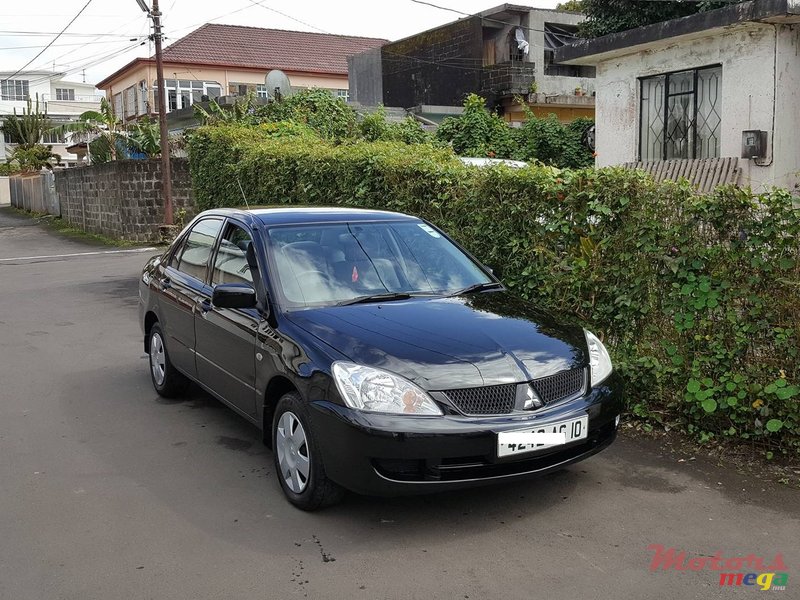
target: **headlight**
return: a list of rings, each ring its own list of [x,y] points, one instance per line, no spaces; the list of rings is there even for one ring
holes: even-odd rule
[[[347,362],[335,362],[332,366],[333,377],[344,401],[349,407],[369,412],[401,414],[428,415],[442,415],[441,411],[428,394],[406,379],[386,371]]]
[[[591,386],[595,386],[599,384],[609,376],[612,372],[613,368],[609,354],[602,342],[591,332],[584,330],[590,357],[591,379]]]

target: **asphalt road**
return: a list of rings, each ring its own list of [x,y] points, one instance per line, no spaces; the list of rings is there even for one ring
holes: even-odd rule
[[[256,429],[195,388],[183,401],[163,401],[152,390],[137,321],[137,278],[150,252],[104,253],[107,249],[67,240],[7,210],[0,210],[0,599],[288,599],[293,598],[394,599],[727,598],[758,596],[756,587],[720,588],[715,571],[649,571],[652,543],[698,555],[772,556],[781,552],[790,578],[783,598],[800,598],[800,492],[739,475],[700,461],[682,463],[662,454],[657,445],[623,437],[603,454],[534,482],[434,496],[386,500],[349,495],[342,505],[307,515],[285,503],[273,472],[272,457]]]

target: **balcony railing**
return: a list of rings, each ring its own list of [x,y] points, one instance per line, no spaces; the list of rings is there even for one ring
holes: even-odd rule
[[[100,94],[92,95],[76,95],[71,98],[59,98],[54,94],[43,94],[39,98],[44,101],[55,102],[74,102],[95,103],[99,103],[105,96]]]

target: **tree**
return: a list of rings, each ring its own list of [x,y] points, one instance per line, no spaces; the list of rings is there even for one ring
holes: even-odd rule
[[[596,37],[608,34],[631,29],[725,6],[732,2],[690,1],[685,2],[675,1],[608,0],[569,0],[570,7],[579,5],[579,10],[585,14],[587,18],[580,26],[580,34],[587,37]]]
[[[161,152],[160,141],[160,133],[159,124],[148,117],[144,117],[129,126],[127,132],[128,149],[143,154],[150,158],[159,156]]]
[[[568,0],[565,2],[557,4],[556,9],[559,10],[575,12],[583,12],[583,0]]]
[[[77,122],[68,124],[63,127],[65,131],[75,132],[95,135],[95,142],[100,139],[105,140],[99,144],[107,149],[109,160],[116,160],[121,145],[127,145],[127,135],[122,126],[121,120],[115,115],[113,107],[105,98],[101,98],[100,111],[86,111],[80,115]],[[102,156],[93,154],[92,162],[106,162],[98,159]],[[92,152],[92,141],[89,145]]]
[[[18,115],[15,108],[13,114],[6,117],[2,125],[2,131],[9,136],[11,143],[16,145],[11,154],[10,162],[15,170],[28,171],[38,171],[42,168],[52,169],[52,162],[58,163],[61,159],[59,155],[52,152],[52,145],[45,145],[40,142],[45,134],[57,130],[53,123],[47,115],[46,107],[44,111],[40,110],[38,94],[34,103],[28,98],[27,108],[23,110],[22,115]]]

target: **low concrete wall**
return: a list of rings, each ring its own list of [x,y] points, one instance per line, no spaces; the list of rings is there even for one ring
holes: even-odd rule
[[[60,207],[58,197],[56,193],[53,172],[46,170],[36,173],[29,173],[13,175],[9,178],[9,186],[10,204],[14,207],[37,213],[48,214],[60,217]]]
[[[60,201],[62,218],[85,231],[125,240],[146,242],[159,241],[160,237],[159,226],[164,223],[160,159],[116,161],[87,167],[80,167],[61,171],[56,174],[56,188]],[[172,159],[173,203],[176,223],[179,223],[181,209],[185,209],[187,222],[196,212],[191,187],[188,159]]]
[[[9,176],[0,176],[0,206],[9,206],[11,203],[10,187]]]

